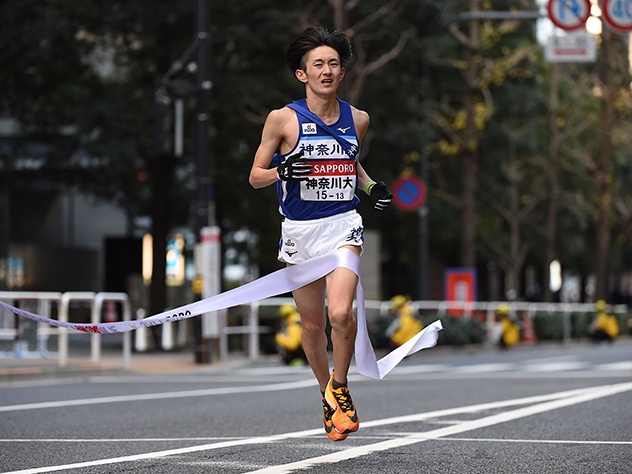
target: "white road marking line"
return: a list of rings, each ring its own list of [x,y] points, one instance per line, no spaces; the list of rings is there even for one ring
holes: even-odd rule
[[[510,363],[491,363],[487,364],[465,365],[453,368],[453,372],[460,373],[476,373],[499,372],[503,371],[505,372],[517,370],[516,364]]]
[[[577,360],[577,355],[562,355],[558,356],[539,358],[534,358],[526,359],[524,362],[528,364],[545,364],[563,362],[572,362]]]
[[[623,392],[632,390],[632,383],[597,387],[587,390],[584,394],[578,394],[570,397],[550,401],[470,421],[458,425],[441,428],[421,433],[416,433],[400,439],[394,439],[354,448],[322,456],[316,457],[282,465],[271,466],[263,469],[248,472],[244,474],[289,474],[298,470],[303,470],[318,465],[340,462],[378,452],[410,445],[429,440],[486,427],[501,423],[578,404]]]
[[[5,474],[36,474],[88,467],[99,466],[152,459],[169,456],[178,455],[223,448],[255,444],[265,444],[275,442],[283,439],[286,437],[272,437],[243,439],[236,441],[229,441],[206,445],[194,446],[149,453],[119,457],[85,462],[81,462],[65,465],[49,466],[2,473]]]
[[[419,374],[435,379],[442,379],[482,374],[497,378],[499,372],[513,378],[531,377],[534,372],[545,376],[549,373],[558,372],[560,377],[575,376],[589,377],[600,376],[608,377],[617,376],[628,376],[625,372],[632,370],[632,360],[594,365],[576,360],[572,357],[557,357],[553,358],[525,360],[519,363],[498,363],[463,365],[430,364],[399,366],[387,376],[392,379],[402,376]],[[295,368],[291,371],[281,368],[248,369],[240,370],[246,377],[235,374],[226,375],[218,374],[183,375],[154,375],[144,376],[142,380],[132,376],[92,376],[87,379],[90,383],[119,384],[179,384],[183,383],[200,384],[211,382],[237,383],[242,382],[253,382],[257,376],[269,382],[273,376],[275,381],[291,381],[298,375],[311,375],[311,370],[303,368]],[[38,387],[85,383],[86,378],[68,378],[63,380],[55,379],[0,382],[0,388],[13,388]],[[583,368],[585,373],[578,374]]]
[[[429,373],[442,372],[452,370],[454,366],[450,366],[446,364],[425,364],[421,365],[412,365],[408,366],[404,365],[397,366],[389,375],[402,375],[406,374]]]
[[[58,439],[0,439],[0,443],[133,443],[156,442],[170,442],[193,441],[215,441],[238,440],[245,439],[245,437],[228,437],[180,438],[142,438],[100,439],[96,438],[90,439],[76,439],[72,438]]]
[[[315,378],[306,380],[286,383],[278,383],[254,386],[234,387],[229,387],[199,390],[131,395],[103,397],[84,399],[45,402],[17,405],[0,406],[0,412],[22,411],[29,410],[51,408],[63,408],[73,406],[77,406],[101,404],[126,402],[170,399],[232,394],[243,393],[280,391],[317,386]]]
[[[593,368],[597,371],[607,371],[628,370],[632,370],[632,361],[624,361],[622,362],[610,363],[598,365]]]
[[[505,413],[494,415],[455,426],[451,426],[409,436],[402,439],[395,439],[359,448],[353,448],[331,455],[301,461],[281,466],[271,466],[255,473],[270,473],[279,474],[305,468],[314,464],[322,464],[326,462],[335,462],[409,444],[471,430],[554,409],[594,399],[632,390],[632,383],[600,386],[541,395],[441,410],[437,411],[363,422],[362,427],[380,426],[413,422],[455,414],[480,412],[486,410],[533,403],[539,404]],[[235,440],[121,457],[54,466],[50,466],[7,472],[3,474],[35,474],[80,468],[130,462],[238,446],[273,443],[289,439],[318,435],[323,436],[322,428],[314,429],[276,435]]]
[[[583,362],[558,362],[556,363],[547,363],[536,365],[529,365],[522,367],[522,370],[530,372],[554,372],[569,371],[583,369],[588,368],[590,364]]]
[[[473,442],[514,443],[541,444],[558,444],[603,445],[632,445],[632,441],[608,441],[586,440],[548,440],[526,439],[510,439],[476,438],[442,438],[441,441],[454,441]]]

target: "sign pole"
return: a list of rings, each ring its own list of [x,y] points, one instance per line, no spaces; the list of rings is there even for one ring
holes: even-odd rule
[[[429,254],[428,250],[429,246],[428,219],[428,206],[425,200],[417,212],[419,242],[418,253],[418,270],[419,280],[418,295],[419,299],[424,300],[429,299],[428,277],[429,273]],[[427,156],[422,149],[420,160],[420,174],[423,182],[427,184]]]

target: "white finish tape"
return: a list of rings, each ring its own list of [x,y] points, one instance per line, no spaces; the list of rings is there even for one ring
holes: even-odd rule
[[[357,334],[355,344],[355,355],[357,371],[361,374],[372,378],[381,379],[387,374],[405,357],[426,348],[436,345],[438,332],[443,328],[439,319],[425,328],[404,344],[377,361],[368,333],[364,303],[364,295],[359,276],[360,260],[351,250],[343,248],[323,256],[314,258],[299,264],[284,268],[239,287],[217,295],[140,320],[93,324],[86,324],[63,322],[25,311],[0,301],[0,306],[20,316],[53,326],[64,327],[88,333],[107,334],[121,333],[137,329],[190,318],[209,312],[249,303],[293,291],[323,277],[337,268],[342,267],[347,268],[358,275],[357,296]]]

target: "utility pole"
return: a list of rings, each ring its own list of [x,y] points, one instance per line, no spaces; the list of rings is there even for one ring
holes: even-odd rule
[[[195,234],[199,240],[201,228],[215,224],[215,214],[214,195],[210,173],[211,163],[210,131],[211,121],[211,91],[212,87],[210,66],[211,62],[210,36],[209,25],[209,0],[197,0],[196,16],[197,64],[197,99],[196,122],[196,151],[197,179],[195,213]]]
[[[209,0],[196,0],[196,26],[197,60],[197,85],[196,128],[195,132],[196,146],[196,196],[194,208],[194,227],[196,239],[196,266],[198,273],[195,280],[195,294],[201,298],[208,295],[209,281],[213,270],[219,275],[219,269],[210,269],[208,260],[202,256],[208,253],[203,248],[203,229],[215,225],[215,206],[211,175],[211,140],[210,136],[211,118],[211,92],[212,88],[211,73],[211,52]],[[194,354],[196,362],[201,363],[208,362],[215,348],[209,348],[209,341],[205,337],[205,321],[207,315],[192,319],[192,327],[195,344]]]

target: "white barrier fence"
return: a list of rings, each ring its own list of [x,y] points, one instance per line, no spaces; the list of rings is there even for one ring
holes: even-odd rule
[[[54,292],[4,292],[0,291],[0,299],[12,304],[16,302],[28,302],[35,306],[33,312],[49,318],[52,317],[52,308],[60,305],[61,301],[62,293]],[[0,310],[0,340],[9,340],[14,341],[14,348],[12,355],[18,358],[26,358],[33,355],[28,348],[28,341],[23,337],[23,328],[19,323],[18,316],[8,312]],[[59,332],[58,328],[48,326],[41,324],[37,324],[37,344],[36,355],[40,357],[47,357],[51,355],[48,351],[47,344],[49,336],[57,336]]]
[[[0,300],[16,306],[21,302],[33,305],[33,312],[50,318],[56,308],[59,321],[68,321],[71,305],[78,302],[90,306],[90,324],[102,323],[103,310],[106,304],[116,302],[121,304],[123,321],[131,321],[131,304],[126,293],[94,292],[0,292]],[[14,350],[7,355],[19,358],[30,357],[58,357],[60,366],[67,366],[69,357],[68,338],[69,330],[37,323],[37,349],[33,352],[28,350],[28,341],[22,337],[20,319],[11,313],[0,310],[0,340],[14,340]],[[229,326],[223,321],[219,343],[219,357],[224,360],[229,354],[228,336],[240,335],[246,339],[249,359],[256,360],[260,353],[260,335],[271,332],[270,326],[260,325],[260,314],[263,308],[274,308],[275,313],[283,303],[293,303],[293,299],[277,297],[254,302],[246,306],[246,324]],[[442,301],[412,301],[411,304],[416,314],[431,313],[438,318],[455,315],[465,318],[475,318],[481,322],[490,341],[496,324],[494,313],[501,301],[467,303]],[[509,302],[510,311],[522,325],[522,329],[533,329],[530,324],[537,313],[559,314],[562,319],[564,343],[572,339],[571,316],[575,313],[594,313],[594,303],[553,303]],[[389,316],[390,301],[366,300],[365,304],[368,321]],[[97,364],[101,359],[101,334],[89,334],[91,361]],[[128,370],[131,365],[131,332],[124,332],[123,336],[123,366]],[[139,353],[147,349],[147,328],[135,330],[135,346]],[[174,347],[172,324],[167,324],[163,329],[163,349],[169,350]],[[50,335],[58,338],[58,353],[50,353],[47,348]],[[609,308],[610,312],[616,314],[628,314],[627,305],[616,305]]]
[[[100,292],[68,292],[64,293],[44,292],[18,292],[0,291],[0,300],[19,307],[21,303],[31,304],[36,306],[33,312],[51,319],[54,309],[57,309],[57,320],[65,322],[69,321],[71,304],[79,302],[90,307],[90,324],[97,324],[102,322],[103,311],[109,303],[120,303],[122,310],[122,317],[124,321],[131,321],[131,305],[128,295],[124,293]],[[28,340],[23,337],[23,320],[12,313],[0,310],[0,339],[14,341],[14,351],[9,354],[16,358],[39,357],[57,357],[61,367],[68,365],[69,350],[68,343],[69,330],[61,327],[52,327],[42,323],[36,323],[37,351],[28,351]],[[98,364],[101,359],[102,334],[89,334],[91,361]],[[127,370],[131,365],[131,333],[123,333],[123,346],[122,351],[123,365]],[[52,353],[48,351],[48,340],[51,335],[58,338],[58,353]]]
[[[563,342],[570,342],[572,338],[571,316],[578,313],[595,314],[595,308],[594,303],[552,303],[496,301],[484,302],[424,301],[411,301],[415,314],[431,313],[433,317],[441,318],[452,315],[468,319],[475,319],[480,321],[490,343],[496,326],[495,311],[500,304],[507,303],[510,308],[510,313],[521,326],[524,336],[534,337],[533,319],[539,313],[558,314],[562,318],[563,336]],[[243,334],[247,336],[247,343],[249,358],[256,359],[259,354],[259,335],[270,332],[270,328],[259,324],[261,308],[270,307],[276,308],[285,303],[293,303],[293,299],[277,297],[251,303],[248,309],[248,321],[246,325],[223,328],[221,347],[228,347],[227,337],[232,334]],[[371,322],[379,318],[394,317],[389,315],[390,301],[368,300],[364,304],[367,312],[367,320]],[[607,308],[611,314],[628,314],[628,307],[624,305],[614,305]],[[227,356],[225,351],[221,356]]]

